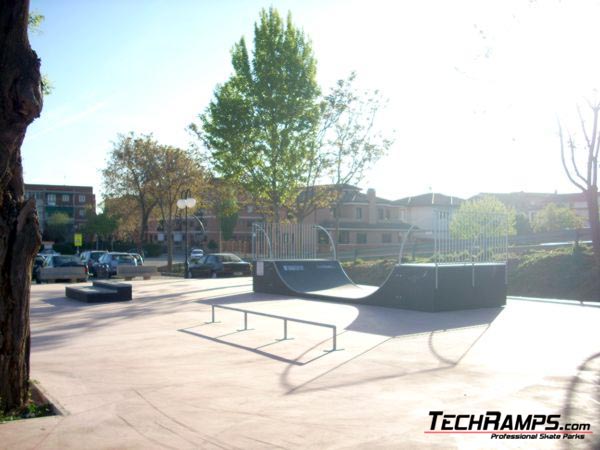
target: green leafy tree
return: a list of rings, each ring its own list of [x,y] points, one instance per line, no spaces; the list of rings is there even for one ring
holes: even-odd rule
[[[222,194],[217,200],[215,207],[217,217],[221,231],[221,235],[224,240],[229,240],[233,238],[234,231],[238,221],[239,213],[239,206],[233,190],[229,189]]]
[[[494,196],[485,196],[479,198],[467,201],[461,204],[459,208],[451,217],[449,226],[451,236],[458,239],[473,240],[480,238],[484,233],[490,236],[516,235],[516,214],[514,209],[506,206]]]
[[[259,21],[254,27],[254,49],[251,58],[243,37],[232,49],[233,74],[224,84],[217,86],[214,96],[205,113],[200,116],[201,127],[189,126],[207,146],[214,169],[218,175],[241,185],[256,201],[269,203],[269,214],[275,221],[279,221],[282,208],[293,203],[305,180],[307,167],[313,155],[318,124],[320,119],[319,90],[316,80],[316,62],[309,39],[293,25],[290,13],[285,21],[275,9],[261,10]]]
[[[86,211],[86,222],[82,230],[88,241],[93,241],[97,244],[99,240],[105,241],[111,238],[118,228],[118,219],[114,216],[105,211],[99,214],[98,214],[91,208]]]
[[[532,233],[532,227],[528,217],[525,213],[521,212],[516,214],[516,220],[515,224],[516,228],[516,235],[524,235]]]
[[[575,229],[583,226],[583,219],[577,215],[574,211],[566,207],[551,203],[547,205],[535,215],[533,222],[533,229],[535,232],[558,231],[568,229]]]
[[[348,185],[355,185],[362,181],[365,171],[371,167],[385,154],[393,143],[393,139],[379,131],[375,125],[377,116],[385,106],[386,102],[377,90],[360,92],[355,86],[356,73],[352,72],[349,77],[338,81],[325,98],[325,106],[322,122],[325,128],[323,140],[323,149],[327,163],[327,170],[335,192],[333,207],[336,222],[335,231],[335,241],[337,242],[343,195],[343,188]]]
[[[157,203],[157,198],[152,194],[156,192],[157,175],[159,172],[155,171],[155,162],[159,155],[160,145],[151,134],[138,136],[133,133],[125,135],[119,135],[108,157],[107,165],[102,171],[105,201],[109,203],[111,199],[129,198],[135,200],[135,210],[129,210],[129,214],[138,214],[139,220],[137,241],[139,249],[146,238],[148,227],[148,222]]]
[[[49,239],[58,242],[65,242],[72,232],[73,226],[73,219],[68,214],[61,212],[56,212],[49,216],[46,222],[45,236]]]

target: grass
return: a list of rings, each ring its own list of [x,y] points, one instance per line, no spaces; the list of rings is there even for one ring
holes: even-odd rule
[[[17,420],[49,416],[54,414],[54,410],[51,404],[39,398],[39,395],[33,395],[32,390],[30,389],[28,402],[21,410],[4,413],[0,412],[0,424]]]

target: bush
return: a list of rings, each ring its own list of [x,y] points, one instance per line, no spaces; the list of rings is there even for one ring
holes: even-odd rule
[[[164,246],[160,244],[156,243],[148,243],[142,246],[145,254],[145,257],[157,257],[161,256],[164,252]]]

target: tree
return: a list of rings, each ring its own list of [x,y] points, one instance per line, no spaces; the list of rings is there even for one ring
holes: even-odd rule
[[[96,241],[96,248],[98,248],[98,243],[100,240],[104,241],[110,239],[118,228],[118,219],[114,216],[105,211],[99,214],[91,208],[86,211],[86,222],[82,230],[90,242],[91,241]]]
[[[107,165],[102,172],[104,189],[107,199],[125,197],[135,199],[139,220],[139,234],[136,239],[139,248],[145,240],[148,229],[148,222],[153,210],[157,204],[157,199],[153,196],[156,186],[156,172],[154,171],[155,161],[158,156],[160,146],[151,134],[138,136],[133,133],[125,135],[119,135],[108,158]]]
[[[197,161],[187,152],[181,149],[169,146],[159,146],[152,167],[152,178],[154,182],[151,194],[156,201],[160,211],[167,240],[167,262],[168,270],[172,270],[173,250],[173,223],[177,210],[177,202],[185,190],[198,191],[203,179],[202,169]]]
[[[473,240],[477,239],[484,234],[491,236],[495,236],[516,235],[516,214],[514,209],[506,206],[494,196],[484,196],[479,198],[467,201],[461,204],[459,208],[451,217],[449,227],[451,236],[456,239]]]
[[[43,101],[39,59],[30,46],[27,33],[29,4],[28,0],[5,0],[0,9],[0,233],[0,412],[6,412],[23,408],[28,398],[30,338],[29,315],[29,296],[33,259],[41,244],[38,219],[33,198],[25,201],[21,152],[21,147],[28,125],[41,114]]]
[[[275,9],[261,10],[259,23],[254,26],[254,50],[251,60],[243,37],[232,49],[232,62],[234,73],[226,82],[215,89],[214,97],[204,114],[200,116],[201,127],[190,126],[207,147],[214,169],[218,175],[241,185],[258,202],[266,201],[270,206],[269,216],[279,222],[282,208],[293,203],[306,178],[306,169],[314,153],[317,128],[320,116],[319,89],[316,80],[316,63],[309,40],[295,27],[289,13],[285,23]]]
[[[532,229],[531,224],[526,213],[521,212],[516,214],[516,222],[515,220],[516,234],[519,235],[526,235],[532,233]]]
[[[580,228],[583,224],[583,220],[572,210],[566,207],[551,203],[547,205],[535,215],[533,222],[533,229],[535,232],[556,231]]]
[[[600,270],[600,217],[598,203],[598,156],[600,148],[600,131],[598,124],[600,109],[600,101],[595,103],[587,102],[591,113],[591,124],[585,120],[579,107],[577,108],[584,144],[579,144],[571,134],[567,132],[567,140],[566,145],[569,151],[569,163],[567,160],[562,125],[558,123],[561,156],[561,160],[565,173],[572,184],[582,191],[586,199],[594,254],[598,266]]]
[[[340,211],[342,204],[344,186],[357,184],[363,179],[365,171],[380,159],[387,151],[394,141],[390,138],[385,136],[375,128],[375,118],[386,104],[378,90],[358,92],[354,85],[356,75],[353,71],[347,79],[338,81],[325,98],[325,111],[322,119],[325,127],[324,146],[329,174],[336,193],[333,208],[336,221],[336,242],[339,226]]]
[[[46,238],[58,242],[64,242],[68,239],[68,235],[72,232],[73,219],[67,214],[63,212],[55,212],[49,216],[46,222],[46,228],[44,233]]]
[[[233,189],[229,188],[221,189],[221,193],[216,200],[215,209],[222,237],[225,241],[232,239],[239,216],[239,205]]]

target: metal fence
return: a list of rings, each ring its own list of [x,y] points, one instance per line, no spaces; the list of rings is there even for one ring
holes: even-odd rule
[[[433,259],[436,264],[465,263],[506,262],[508,258],[508,234],[510,226],[508,214],[498,213],[467,213],[463,211],[459,214],[453,214],[447,211],[434,211],[433,238],[434,244]]]
[[[315,259],[322,257],[336,259],[335,247],[331,236],[327,230],[319,225],[309,224],[283,223],[254,223],[252,227],[252,256],[254,260],[292,260]],[[332,254],[328,255],[318,254],[319,243],[328,243]]]

